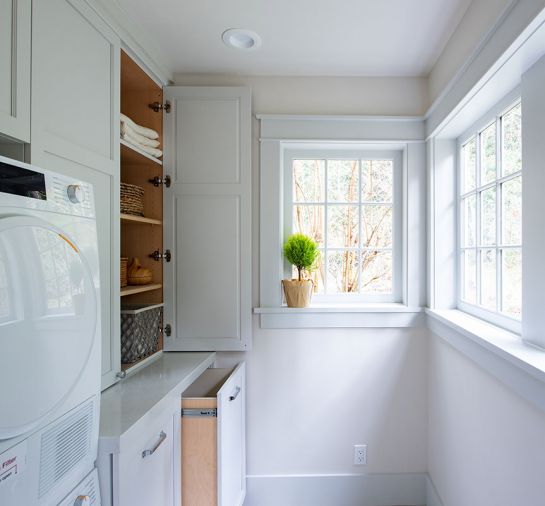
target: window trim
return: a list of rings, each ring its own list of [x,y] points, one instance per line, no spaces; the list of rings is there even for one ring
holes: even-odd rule
[[[384,149],[384,146],[374,146],[370,145],[357,147],[337,144],[329,142],[311,144],[292,144],[284,149],[282,162],[283,194],[283,233],[284,240],[293,232],[292,223],[293,210],[292,165],[294,159],[321,159],[338,160],[356,159],[360,160],[371,159],[391,159],[394,165],[393,172],[393,180],[394,184],[392,205],[393,211],[392,264],[393,269],[392,278],[393,293],[385,294],[313,294],[313,304],[344,304],[385,302],[392,303],[400,303],[403,298],[403,154],[402,148],[394,149]],[[291,278],[291,265],[284,259],[283,278]],[[360,208],[364,205],[359,199],[355,204]],[[328,207],[327,194],[323,206]],[[352,249],[362,251],[359,247]]]
[[[424,137],[424,118],[401,117],[256,115],[259,122],[259,281],[259,300],[254,308],[261,328],[350,328],[419,327],[424,323],[421,311],[426,302],[426,229],[422,225],[426,219],[426,141]],[[283,277],[284,262],[282,254],[283,228],[283,152],[296,144],[313,146],[325,142],[347,147],[398,150],[403,153],[402,268],[403,297],[401,303],[379,303],[312,305],[297,312],[282,306],[282,288],[279,280]]]
[[[463,199],[470,195],[476,195],[476,211],[475,246],[467,249],[475,249],[475,251],[490,249],[496,251],[496,292],[498,297],[502,288],[498,280],[499,258],[498,251],[506,248],[500,243],[502,222],[501,217],[501,201],[498,190],[502,183],[522,175],[523,170],[504,176],[497,177],[491,182],[481,185],[479,180],[481,158],[480,143],[480,134],[490,126],[496,124],[496,166],[500,166],[500,157],[502,153],[501,130],[501,117],[521,103],[521,94],[517,91],[515,95],[511,93],[499,102],[489,111],[461,134],[456,140],[456,194],[455,198],[456,208],[455,218],[456,226],[456,295],[456,305],[459,310],[520,335],[522,330],[522,321],[499,312],[493,311],[476,304],[472,304],[462,299],[462,279],[463,271],[462,264],[463,240],[462,203]],[[488,247],[480,245],[480,229],[479,196],[480,192],[488,188],[496,188],[496,239],[495,244]],[[463,166],[462,147],[474,138],[476,138],[476,173],[477,179],[473,190],[462,193],[464,168]],[[477,300],[479,297],[479,273],[480,269],[479,254],[476,258],[477,280]],[[514,247],[522,249],[522,244]]]

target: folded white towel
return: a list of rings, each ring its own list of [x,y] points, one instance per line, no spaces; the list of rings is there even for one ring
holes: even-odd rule
[[[137,133],[130,125],[129,123],[125,123],[121,122],[121,133],[122,137],[128,135],[137,141],[141,145],[149,146],[153,148],[157,148],[160,144],[158,140],[153,140]]]
[[[159,136],[157,132],[149,128],[144,127],[137,124],[131,119],[122,113],[120,116],[121,123],[127,124],[137,133],[143,136],[153,140],[158,139]]]
[[[137,143],[139,142],[129,134],[126,133],[120,137],[130,144],[138,148],[156,158],[160,158],[163,154],[161,150]]]

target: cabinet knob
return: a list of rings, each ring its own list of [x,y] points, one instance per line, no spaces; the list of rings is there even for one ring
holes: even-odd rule
[[[67,188],[67,194],[68,198],[72,203],[77,204],[82,202],[84,197],[83,192],[80,185],[74,184],[73,185],[69,185]]]

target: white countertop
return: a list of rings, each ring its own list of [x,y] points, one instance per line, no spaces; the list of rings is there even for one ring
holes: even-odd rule
[[[202,374],[215,361],[215,353],[207,352],[165,352],[156,360],[147,366],[142,368],[102,393],[101,398],[100,436],[101,444],[110,447],[114,453],[119,446],[119,439],[139,421],[168,407],[174,398],[178,403],[182,392]]]

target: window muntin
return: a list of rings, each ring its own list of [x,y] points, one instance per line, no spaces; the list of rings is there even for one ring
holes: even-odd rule
[[[287,153],[285,160],[285,195],[291,195],[291,201],[285,203],[285,236],[297,232],[309,235],[318,243],[321,255],[319,263],[311,274],[315,287],[314,301],[321,302],[354,301],[378,301],[399,302],[401,298],[400,280],[401,260],[401,152],[338,151],[310,150]],[[287,269],[285,276],[295,275]]]
[[[460,159],[459,212],[460,233],[459,238],[460,249],[459,262],[459,304],[461,308],[498,324],[515,330],[520,323],[522,306],[521,265],[522,254],[521,219],[522,189],[521,118],[521,105],[519,101],[482,128],[466,137],[459,150]]]

